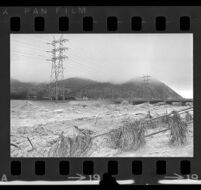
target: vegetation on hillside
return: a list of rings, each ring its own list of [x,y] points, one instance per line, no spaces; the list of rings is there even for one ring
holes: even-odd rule
[[[87,79],[75,78],[70,78],[59,82],[59,85],[64,84],[65,88],[65,97],[75,97],[80,98],[87,97],[93,99],[101,98],[108,99],[114,99],[121,98],[126,100],[131,101],[142,99],[166,99],[170,98],[175,99],[182,98],[176,92],[163,83],[158,81],[154,81],[150,82],[146,87],[142,81],[129,81],[125,83],[121,84],[103,83]],[[25,99],[29,98],[39,99],[48,98],[48,84],[42,83],[28,83],[22,82],[15,80],[11,80],[11,99]]]

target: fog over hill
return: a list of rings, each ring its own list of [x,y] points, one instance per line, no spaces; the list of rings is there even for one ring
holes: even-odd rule
[[[142,80],[144,79],[134,78],[124,83],[120,84],[116,84],[108,82],[99,82],[88,79],[80,78],[71,78],[59,81],[59,85],[65,85],[65,96],[83,97],[94,98],[92,99],[101,98],[114,98],[137,99],[178,99],[183,98],[164,83],[156,79],[151,79],[147,84]],[[30,83],[22,82],[11,78],[11,98],[16,98],[29,96],[31,95],[38,96],[39,99],[43,97],[48,97],[48,83]]]

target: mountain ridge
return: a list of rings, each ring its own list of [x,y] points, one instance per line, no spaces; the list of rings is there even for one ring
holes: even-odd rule
[[[144,83],[143,79],[132,79],[120,84],[108,82],[98,82],[90,79],[84,78],[72,77],[58,82],[59,85],[63,84],[67,92],[66,91],[66,96],[85,97],[92,98],[119,98],[119,97],[127,99],[136,98],[147,99],[145,98],[152,99],[181,99],[182,97],[167,85],[159,80],[153,78],[153,79],[149,80],[149,83]],[[36,95],[40,92],[40,96],[48,96],[48,83],[28,83],[19,81],[15,79],[11,79],[11,98],[13,94],[17,94],[21,92],[27,95]]]

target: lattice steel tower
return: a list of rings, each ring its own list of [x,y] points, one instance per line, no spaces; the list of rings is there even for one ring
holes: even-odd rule
[[[147,75],[145,75],[141,78],[143,78],[144,86],[143,84],[144,91],[143,89],[143,94],[144,100],[145,98],[148,102],[149,101],[149,97],[148,90],[149,83],[151,76],[150,77],[147,73]]]
[[[52,46],[52,50],[46,52],[51,53],[51,59],[47,59],[47,61],[50,61],[52,65],[51,66],[50,80],[49,87],[49,99],[52,100],[56,100],[56,101],[62,97],[63,100],[65,100],[65,89],[63,79],[64,81],[64,68],[63,64],[65,59],[68,58],[64,53],[64,52],[69,49],[63,45],[65,45],[65,42],[69,41],[68,39],[64,39],[62,35],[61,35],[59,39],[57,41],[54,36],[52,42],[46,44],[48,44]]]

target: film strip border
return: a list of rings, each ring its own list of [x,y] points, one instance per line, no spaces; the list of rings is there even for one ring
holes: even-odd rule
[[[174,12],[168,11],[168,8],[162,8],[138,7],[130,8],[128,13],[123,12],[124,8],[120,8],[120,13],[118,10],[106,9],[101,16],[101,10],[104,10],[104,6],[95,13],[96,8],[68,8],[69,17],[65,15],[65,9],[58,14],[55,14],[56,8],[51,8],[50,14],[43,14],[39,8],[12,8],[10,13],[9,9],[0,9],[0,19],[4,22],[5,32],[21,33],[55,33],[59,32],[70,33],[103,33],[107,32],[112,33],[141,33],[146,32],[153,33],[184,32],[188,33],[196,30],[197,25],[201,23],[201,14],[198,7],[194,13],[191,8],[185,8],[179,13],[180,8],[169,8]],[[105,171],[113,175],[118,176],[118,179],[124,179],[129,176],[137,179],[139,184],[153,183],[157,183],[158,179],[162,178],[167,175],[173,178],[174,177],[179,179],[183,178],[198,179],[198,174],[200,170],[199,159],[189,158],[124,158],[120,159],[110,158],[99,158],[101,159],[85,158],[78,159],[70,158],[63,159],[59,158],[50,158],[46,159],[34,158],[27,159],[11,158],[9,161],[10,167],[7,176],[13,180],[17,179],[40,180],[59,180],[66,179],[66,176],[74,176],[76,172],[81,174],[81,177],[87,175],[94,175],[98,174],[102,175]],[[197,155],[198,148],[195,148],[195,155]],[[25,10],[29,11],[25,16],[24,12]],[[39,13],[33,14],[34,11]],[[146,14],[146,9],[149,12]],[[175,173],[175,176],[170,176]],[[144,178],[149,177],[149,179]]]
[[[82,20],[82,31],[85,32],[93,32],[94,28],[95,26],[96,28],[96,23],[91,16],[84,16]],[[121,21],[119,21],[117,17],[113,16],[109,16],[106,21],[106,25],[107,31],[111,32],[115,32],[118,31],[119,25]],[[143,26],[145,22],[144,22],[142,17],[136,16],[135,16],[130,19],[130,27],[131,31],[139,31],[143,30]],[[157,16],[155,19],[155,26],[154,26],[156,31],[166,31],[167,27],[167,22],[166,17],[162,16]],[[69,24],[70,25],[69,17],[59,17],[58,22],[58,30],[61,32],[66,32],[70,30]],[[34,31],[36,32],[40,32],[45,31],[46,27],[45,26],[45,18],[43,17],[35,17],[34,20]],[[179,19],[179,25],[178,27],[180,31],[189,31],[190,29],[190,17],[188,16],[181,16]],[[13,32],[17,32],[21,30],[22,26],[20,17],[11,17],[10,20],[10,30]]]
[[[197,26],[200,22],[201,15],[199,12],[199,7],[46,7],[33,7],[29,8],[17,7],[16,9],[12,7],[6,8],[0,8],[0,18],[1,22],[8,22],[10,23],[7,29],[11,32],[20,32],[24,33],[28,32],[43,33],[49,32],[84,33],[100,33],[104,32],[115,33],[139,33],[148,32],[150,33],[155,32],[159,33],[174,32],[190,32],[195,31]]]
[[[114,158],[95,159],[91,158],[71,159],[66,158],[52,159],[39,158],[33,159],[14,159],[14,157],[10,163],[10,173],[7,173],[7,176],[2,175],[1,178],[2,182],[5,179],[9,181],[17,180],[30,181],[34,180],[37,181],[62,181],[77,184],[76,182],[83,184],[89,184],[93,185],[98,184],[104,179],[104,174],[109,174],[109,176],[114,176],[117,182],[124,185],[131,184],[142,184],[146,185],[167,184],[174,184],[178,179],[180,184],[185,183],[191,183],[198,184],[200,183],[199,170],[199,164],[190,159],[186,159],[174,158],[170,160],[164,158],[160,158],[156,159],[150,158],[147,160],[143,160],[143,158],[134,158],[122,159]]]
[[[68,161],[63,160],[58,162],[58,169],[56,173],[60,175],[69,175],[70,173],[70,162]],[[15,176],[19,176],[23,170],[23,165],[22,167],[21,161],[17,160],[13,160],[15,161],[11,161],[10,169],[11,175]],[[45,161],[39,160],[34,162],[34,174],[37,175],[45,175],[46,171],[46,166],[47,168]],[[131,170],[132,174],[135,175],[142,175],[143,173],[143,162],[140,160],[134,160],[136,161],[132,161]],[[165,175],[167,170],[166,161],[164,160],[157,160],[155,163],[155,174],[160,175]],[[91,175],[94,174],[94,162],[86,159],[87,160],[83,162],[82,167],[82,173],[87,175]],[[180,174],[185,175],[187,175],[191,173],[191,162],[188,160],[181,160],[179,166],[180,164]],[[118,169],[118,161],[112,160],[111,160],[107,162],[107,172],[112,175],[117,175],[119,170]]]

